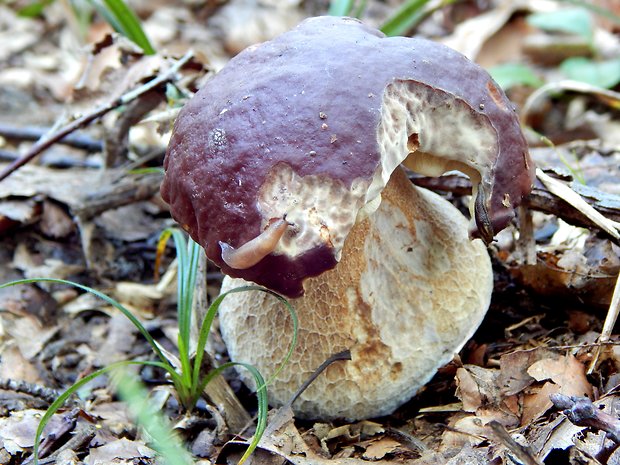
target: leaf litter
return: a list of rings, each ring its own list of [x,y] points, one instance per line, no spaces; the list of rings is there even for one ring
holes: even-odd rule
[[[568,84],[559,64],[565,59],[597,51],[608,61],[618,60],[618,24],[593,14],[591,43],[578,42],[569,31],[558,32],[545,22],[545,16],[563,7],[562,3],[525,1],[465,2],[442,9],[421,25],[420,32],[455,45],[490,68],[510,60],[526,65],[539,80],[511,83],[510,98],[526,112],[529,140],[536,163],[545,172],[529,204],[533,236],[520,237],[516,229],[504,233],[492,253],[496,271],[493,303],[484,323],[457,359],[443,369],[413,400],[387,417],[357,423],[297,421],[290,408],[272,412],[272,423],[252,460],[256,464],[468,463],[613,463],[620,455],[618,444],[595,426],[577,426],[570,421],[570,408],[555,408],[552,398],[589,399],[596,410],[619,418],[620,352],[617,335],[610,330],[604,345],[597,345],[620,269],[620,250],[614,233],[620,216],[618,115],[616,93],[589,83]],[[146,57],[98,18],[86,25],[84,43],[68,20],[65,2],[53,2],[36,19],[17,16],[18,2],[0,6],[4,48],[0,54],[0,123],[26,128],[43,126],[48,133],[166,72],[176,58],[192,47],[197,54],[172,85],[156,87],[154,100],[111,111],[82,129],[83,134],[102,144],[93,152],[55,143],[46,153],[0,182],[0,276],[5,280],[38,275],[73,279],[109,292],[133,310],[172,357],[175,350],[174,287],[153,282],[157,235],[170,223],[158,193],[158,174],[132,174],[134,168],[159,167],[176,108],[240,49],[288,29],[303,17],[324,12],[318,2],[179,2],[135,3],[159,55]],[[62,390],[75,380],[114,360],[149,357],[149,350],[121,316],[92,297],[58,285],[0,289],[0,375],[23,384],[5,383],[0,390],[0,463],[27,463],[38,421],[49,403],[38,387]],[[154,454],[144,433],[138,430],[107,381],[98,380],[70,401],[48,426],[50,452],[58,463],[154,463]],[[232,430],[220,405],[202,402],[191,416],[182,415],[163,373],[147,367],[139,373],[189,443],[198,463],[233,463],[251,430]],[[32,142],[1,133],[0,160],[12,161],[32,147]],[[251,395],[230,372],[227,376],[247,419],[254,409]],[[378,26],[393,12],[393,6],[369,0],[366,21]],[[553,187],[559,183],[577,192],[589,207],[566,205],[573,193],[558,200]],[[448,184],[448,178],[435,186],[439,192],[450,192],[456,203],[467,192],[467,185]],[[207,300],[217,294],[218,271],[209,265]],[[215,343],[214,364],[227,360],[221,345]],[[524,264],[524,244],[534,251],[534,264]],[[524,20],[531,13],[541,13],[542,24]],[[503,34],[511,38],[510,54],[505,52]],[[613,2],[598,1],[592,5],[613,9]],[[533,87],[539,82],[549,83],[538,94]],[[172,253],[167,251],[163,264],[170,266]]]

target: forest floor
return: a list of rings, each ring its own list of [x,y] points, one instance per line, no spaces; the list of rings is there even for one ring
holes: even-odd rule
[[[533,160],[544,173],[519,212],[519,221],[501,233],[491,247],[495,285],[491,306],[481,326],[459,355],[411,400],[388,416],[356,422],[320,422],[295,420],[289,411],[272,411],[281,428],[269,430],[251,460],[256,464],[512,464],[620,464],[620,337],[613,330],[620,297],[617,283],[620,264],[620,8],[615,0],[586,2],[515,0],[457,2],[434,11],[411,32],[449,44],[490,71],[518,108]],[[177,353],[176,293],[173,246],[164,250],[159,279],[155,279],[158,238],[163,230],[175,225],[159,193],[162,164],[173,120],[188,97],[240,50],[291,29],[306,17],[326,14],[329,4],[321,0],[130,0],[156,53],[144,56],[136,45],[112,33],[111,25],[79,2],[13,0],[0,4],[0,170],[11,174],[0,181],[0,284],[18,279],[40,277],[70,280],[96,289],[118,300],[137,317],[167,355]],[[132,359],[151,360],[156,356],[141,334],[112,305],[75,287],[49,282],[0,288],[0,464],[31,464],[36,429],[47,407],[72,383],[111,363]],[[102,375],[83,387],[53,416],[43,435],[40,463],[157,463],[154,441],[136,422],[136,413],[121,400],[111,379]],[[146,367],[137,372],[150,391],[150,398],[184,442],[195,463],[236,463],[243,440],[251,437],[254,428],[232,425],[215,399],[201,400],[191,414],[183,411],[162,370]],[[414,183],[433,189],[461,207],[470,187],[463,177],[413,178]],[[377,28],[393,15],[401,2],[368,0],[360,18]],[[245,419],[256,415],[256,398],[230,370],[225,376]],[[211,264],[206,271],[208,300],[217,297],[222,274]],[[208,347],[214,361],[227,361],[226,349],[215,331]],[[61,142],[54,134],[82,116],[84,123]],[[28,152],[39,155],[16,170],[8,167]],[[157,78],[176,84],[145,89],[144,83]],[[556,186],[571,187],[586,204],[582,205]],[[130,101],[121,100],[138,87],[142,93]],[[53,143],[38,151],[51,134]]]

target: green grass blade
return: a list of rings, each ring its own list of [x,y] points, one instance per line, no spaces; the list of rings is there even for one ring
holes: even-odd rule
[[[29,284],[43,282],[47,282],[59,284],[69,285],[90,293],[103,300],[113,306],[126,316],[134,325],[145,338],[162,362],[168,363],[166,358],[161,351],[154,340],[138,319],[127,309],[117,301],[103,293],[87,286],[67,280],[52,278],[33,278],[29,279],[22,279],[13,281],[0,285],[0,289],[11,286],[23,284]]]
[[[148,398],[149,393],[138,379],[125,371],[117,368],[113,376],[117,390],[121,398],[127,405],[131,414],[139,425],[143,428],[151,439],[148,443],[159,453],[166,465],[188,465],[193,463],[191,458],[181,441],[163,415],[154,409]]]
[[[267,426],[268,408],[268,402],[267,391],[265,381],[258,370],[253,365],[242,363],[237,363],[237,365],[242,366],[248,370],[251,373],[255,380],[256,385],[260,387],[255,391],[258,399],[258,409],[256,431],[249,446],[237,464],[242,465],[254,451],[258,445],[262,437]]]
[[[352,15],[356,18],[361,18],[366,8],[367,2],[367,0],[360,0],[359,4],[356,9],[355,7],[355,11]]]
[[[142,361],[120,361],[98,370],[86,376],[73,384],[65,391],[50,405],[45,413],[42,417],[35,433],[35,438],[33,452],[33,457],[34,465],[38,465],[40,440],[44,429],[54,414],[62,407],[69,397],[91,381],[100,376],[109,372],[114,369],[122,366],[137,365],[151,365],[166,369],[171,368],[166,364],[158,362]]]
[[[17,12],[18,16],[29,18],[34,18],[41,15],[47,6],[48,6],[56,0],[43,0],[39,1],[34,1],[25,6],[19,8]]]
[[[354,5],[354,0],[332,0],[329,7],[328,11],[328,15],[335,16],[348,16],[350,15]]]
[[[192,391],[192,376],[190,356],[190,340],[192,320],[192,306],[198,263],[201,251],[200,246],[192,240],[186,241],[184,232],[176,228],[170,228],[163,231],[158,242],[158,250],[162,250],[165,242],[172,236],[177,254],[177,310],[179,334],[178,339],[179,356],[184,386],[188,391]],[[187,403],[190,399],[184,399]]]
[[[268,407],[267,384],[258,370],[252,365],[241,362],[228,362],[211,371],[203,380],[200,386],[201,390],[216,376],[226,369],[235,366],[241,366],[248,370],[253,377],[257,388],[256,392],[258,404],[257,423],[256,430],[252,440],[248,448],[239,461],[237,465],[242,465],[257,447],[262,437],[267,426]]]
[[[418,23],[423,17],[423,9],[430,0],[407,0],[397,11],[394,15],[387,20],[380,28],[387,36],[391,36],[404,35]]]
[[[154,55],[155,51],[140,24],[140,20],[133,11],[127,5],[123,0],[90,0],[93,5],[98,11],[112,26],[116,30],[134,42],[143,50],[146,55]]]
[[[298,318],[295,310],[288,300],[271,290],[258,286],[251,285],[238,287],[221,294],[213,301],[209,308],[201,325],[194,364],[192,385],[198,387],[195,392],[195,396],[199,396],[206,383],[199,383],[199,376],[206,344],[212,322],[221,304],[225,297],[231,294],[239,292],[256,291],[264,292],[273,296],[279,300],[283,304],[290,314],[293,325],[293,333],[290,345],[284,359],[267,381],[267,384],[271,383],[281,371],[289,360],[297,343],[298,331]],[[260,390],[264,386],[257,385]]]

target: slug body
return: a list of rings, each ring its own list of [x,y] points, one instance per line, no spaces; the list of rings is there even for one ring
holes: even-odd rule
[[[487,198],[482,183],[478,184],[478,189],[474,205],[475,220],[479,233],[480,237],[487,245],[494,241],[494,232],[486,204],[486,200]]]
[[[273,219],[264,231],[255,238],[236,249],[226,242],[219,241],[220,246],[222,251],[221,255],[224,262],[230,267],[236,269],[246,269],[251,267],[258,263],[265,257],[274,251],[279,241],[286,231],[289,224],[284,218],[273,221]]]

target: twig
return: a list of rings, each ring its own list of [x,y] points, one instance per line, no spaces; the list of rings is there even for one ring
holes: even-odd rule
[[[60,392],[50,388],[36,384],[20,380],[6,379],[0,379],[0,390],[12,391],[26,394],[40,399],[50,404],[54,402],[59,396]]]
[[[273,432],[278,430],[284,426],[293,416],[292,405],[297,399],[310,385],[328,366],[337,361],[351,360],[351,354],[348,349],[332,355],[325,360],[308,378],[298,389],[285,404],[283,404],[272,418],[264,434],[268,436]],[[252,425],[250,423],[238,434],[241,434]]]
[[[81,117],[68,124],[59,130],[34,144],[21,158],[13,162],[0,173],[0,181],[1,181],[45,150],[76,130],[81,128],[103,116],[110,111],[120,106],[125,105],[141,95],[159,86],[164,83],[174,79],[179,70],[193,58],[193,51],[190,50],[165,72],[143,85],[126,93],[117,99],[102,106],[92,112]]]
[[[58,444],[59,440],[68,433],[73,432],[77,424],[77,420],[80,409],[73,409],[72,411],[62,417],[62,423],[53,431],[49,431],[42,441],[39,452],[39,457],[44,458],[52,454],[54,449]],[[27,463],[30,463],[34,459],[31,456]]]
[[[601,229],[617,240],[620,240],[620,224],[609,219],[597,211],[591,206],[576,192],[567,185],[559,181],[554,179],[542,171],[541,169],[537,168],[536,173],[537,178],[541,181],[550,192],[568,203],[573,207],[584,215]]]
[[[563,414],[574,424],[578,426],[588,427],[600,430],[605,431],[610,439],[619,444],[620,444],[620,419],[601,411],[598,407],[594,405],[590,399],[586,397],[567,396],[562,394],[557,393],[550,395],[550,399],[556,408],[563,410]]]
[[[488,424],[497,440],[498,440],[508,449],[509,449],[520,462],[526,465],[541,465],[541,462],[534,457],[529,449],[516,442],[506,430],[503,425],[494,420]]]
[[[57,168],[70,168],[74,167],[81,168],[93,168],[97,169],[102,167],[104,165],[97,159],[87,158],[83,160],[73,158],[69,156],[62,156],[60,157],[54,157],[41,163],[42,166]],[[0,160],[5,161],[13,161],[20,158],[20,153],[13,151],[0,149]]]
[[[608,342],[610,338],[613,329],[620,313],[620,273],[617,278],[609,309],[608,310],[602,331],[598,339],[599,343],[604,344]],[[588,374],[592,374],[596,367],[600,356],[602,345],[599,345],[591,362],[588,370]]]
[[[125,107],[125,110],[118,120],[114,128],[105,136],[105,166],[108,168],[113,167],[120,160],[125,158],[129,150],[129,132],[132,127],[143,119],[145,115],[157,107],[166,97],[155,91],[150,92],[142,94],[141,98],[135,100]]]
[[[339,361],[351,360],[351,353],[348,349],[332,355],[323,362],[308,378],[298,389],[291,397],[288,401],[283,407],[291,407],[292,405],[297,399],[323,371],[333,363]]]
[[[85,424],[77,423],[76,429],[72,432],[72,436],[60,447],[45,458],[38,461],[39,465],[45,465],[55,463],[57,463],[57,459],[61,452],[65,450],[71,450],[77,452],[85,446],[87,446],[95,436],[97,432],[97,426],[90,424]]]
[[[531,209],[554,215],[570,224],[581,227],[601,229],[599,225],[592,221],[579,211],[551,192],[542,184],[542,183],[536,182],[530,195],[524,200],[523,205]],[[471,194],[471,184],[465,175],[446,175],[435,178],[414,175],[410,178],[415,185],[438,191],[450,192],[460,196]],[[616,200],[620,197],[600,192],[595,189],[590,189],[591,196],[582,196],[583,199],[602,215],[616,223],[620,223],[620,207],[616,207]],[[616,243],[620,243],[613,235],[606,234]]]
[[[71,210],[74,217],[79,218],[82,222],[88,220],[108,210],[133,203],[138,201],[150,199],[158,190],[162,175],[161,173],[150,173],[142,175],[124,178],[117,183],[107,185],[103,188],[99,189],[92,195],[88,196],[75,205],[71,206]]]
[[[10,125],[0,123],[0,136],[10,140],[20,140],[35,141],[40,139],[50,132],[50,128],[44,127],[17,127]],[[76,133],[65,136],[56,142],[76,148],[85,150],[89,152],[99,152],[103,150],[103,142],[95,139],[86,134],[80,133]]]

